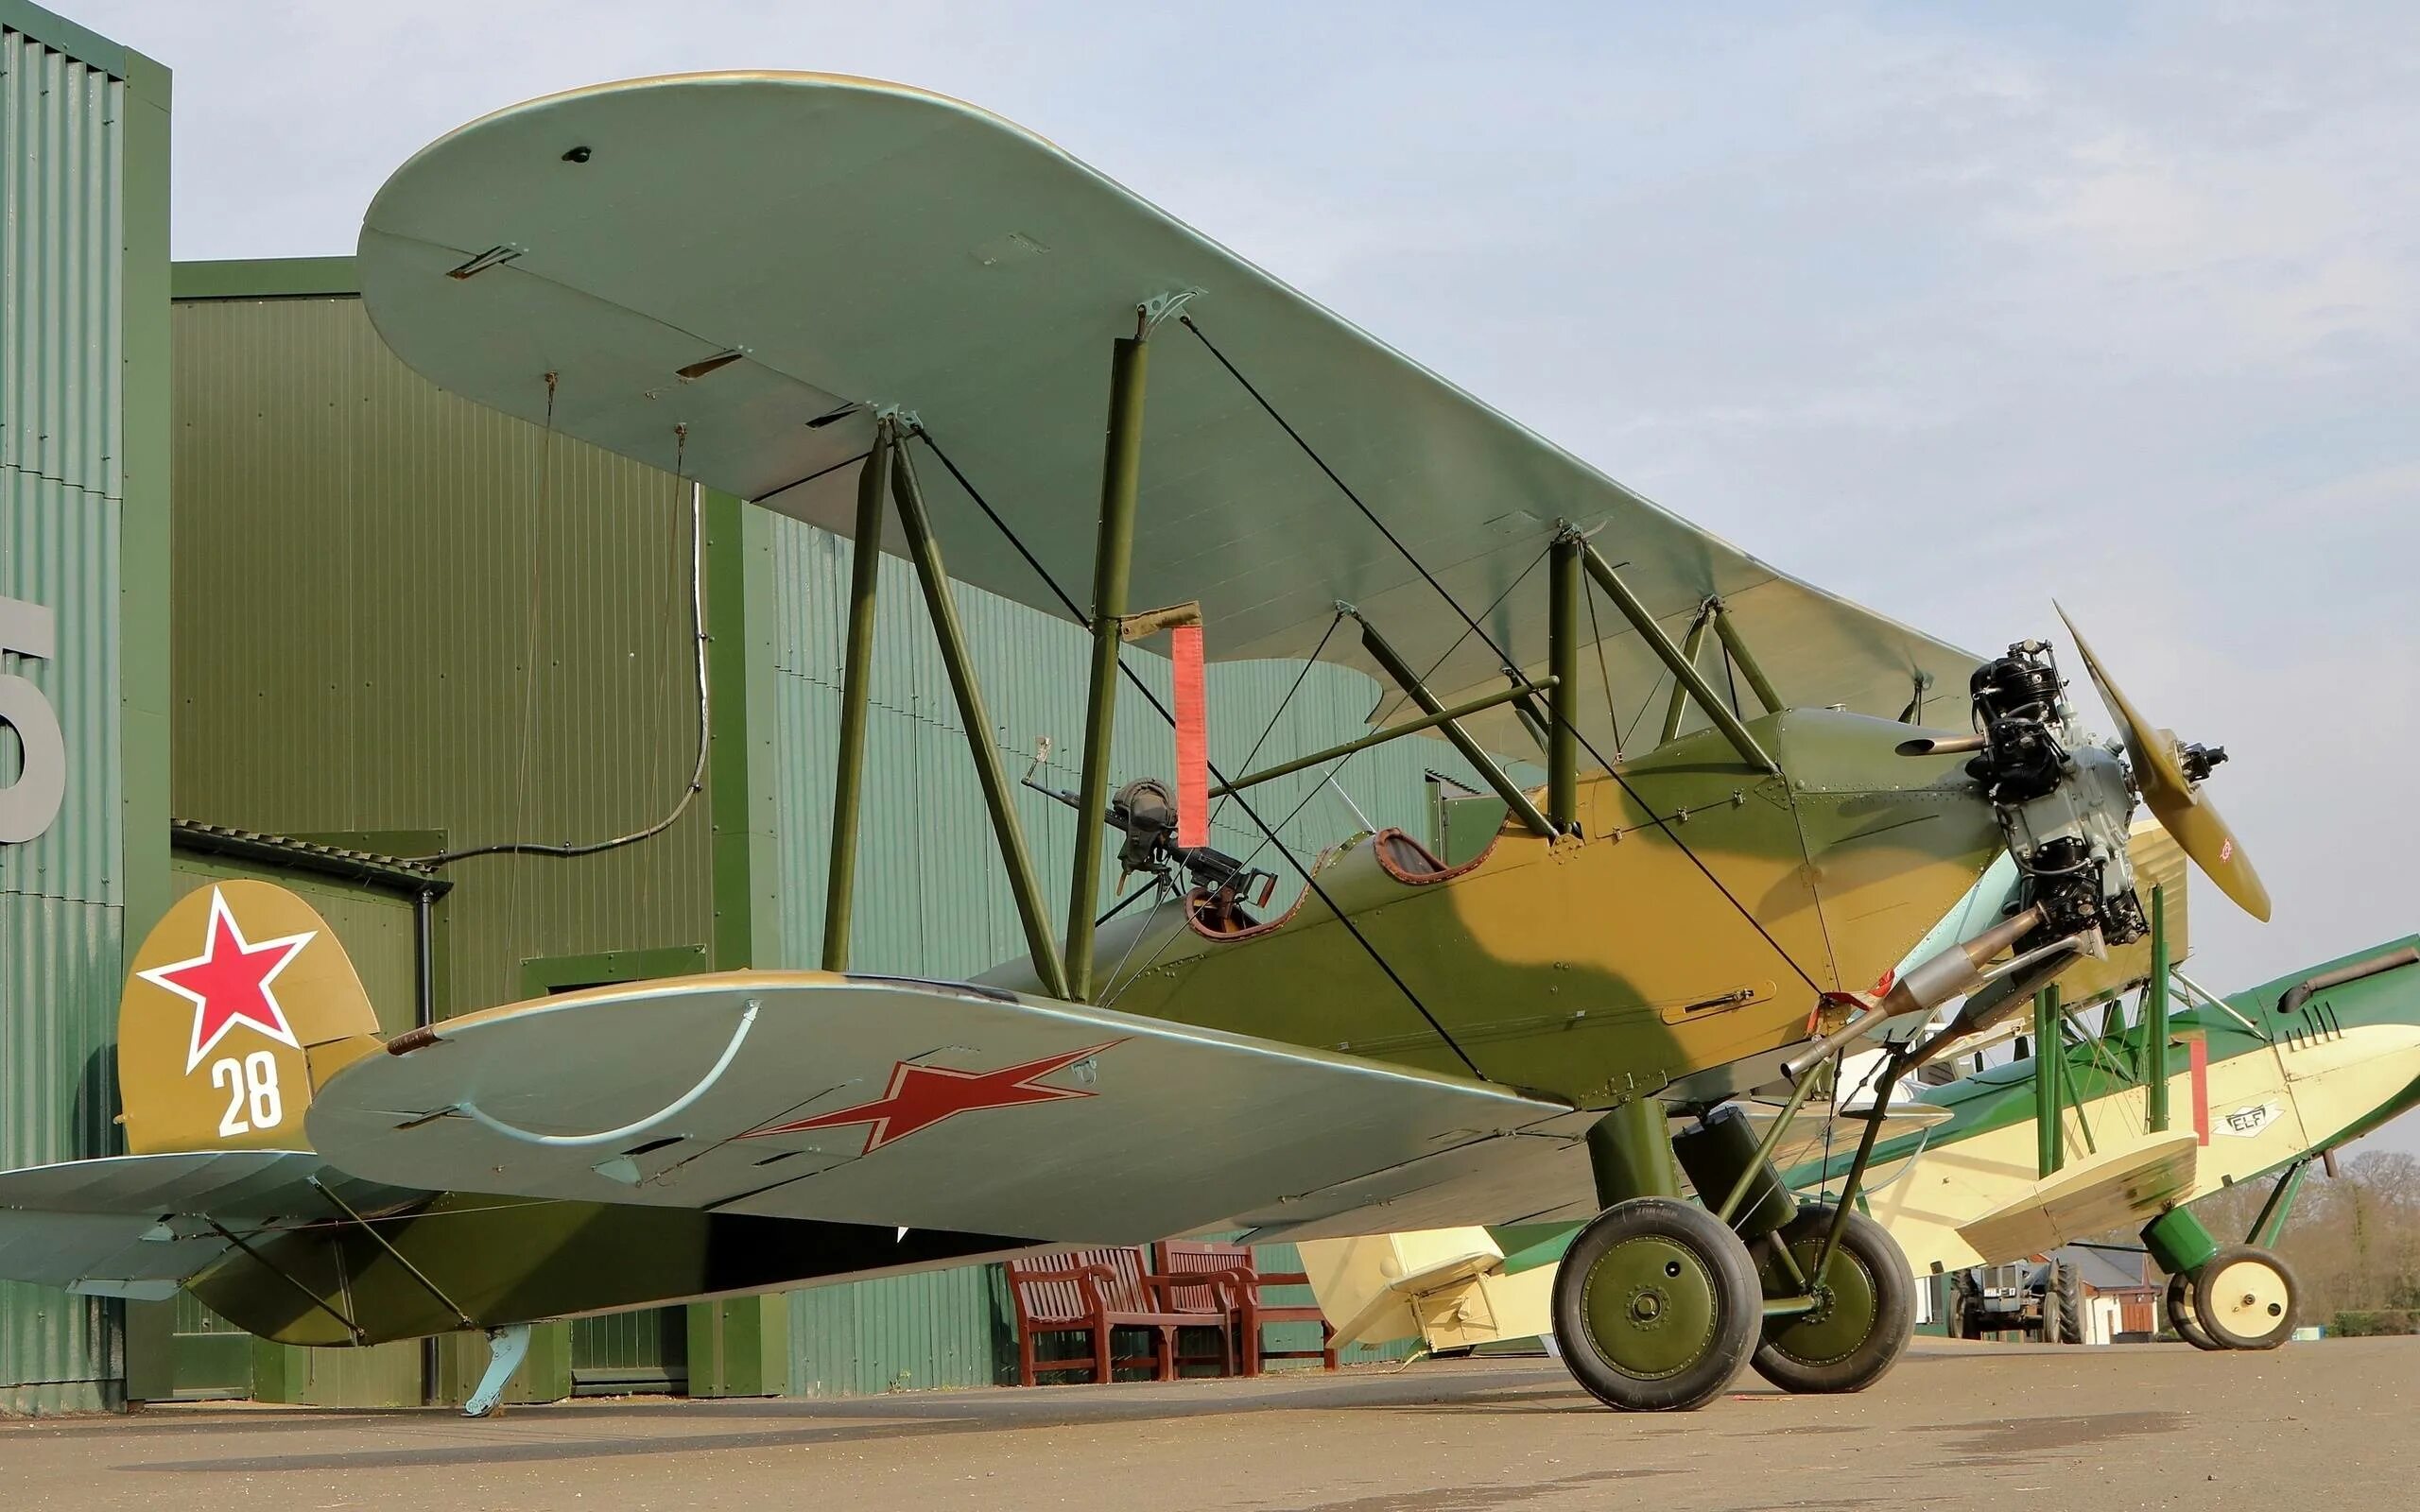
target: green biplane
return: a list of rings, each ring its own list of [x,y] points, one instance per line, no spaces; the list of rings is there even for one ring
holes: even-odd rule
[[[847,951],[876,575],[861,549],[850,605],[822,971],[741,972],[573,994],[465,1016],[380,1044],[353,1018],[277,1040],[262,977],[231,1027],[283,1078],[282,1121],[226,1137],[211,1096],[254,1099],[258,1079],[161,1028],[124,1040],[131,1158],[0,1176],[19,1232],[115,1236],[116,1251],[42,1271],[93,1288],[186,1281],[232,1319],[276,1338],[343,1343],[471,1327],[509,1331],[533,1318],[1074,1242],[1129,1243],[1219,1228],[1292,1239],[1440,1224],[1589,1218],[1555,1302],[1575,1375],[1616,1407],[1694,1408],[1720,1391],[1769,1332],[1823,1318],[1840,1357],[1780,1378],[1806,1390],[1873,1380],[1905,1345],[1905,1307],[1847,1279],[1901,1264],[1886,1233],[1841,1202],[1802,1266],[1762,1277],[1749,1256],[1758,1213],[1681,1201],[1666,1109],[1710,1115],[1741,1091],[1784,1081],[1878,1026],[1968,994],[1960,1035],[2147,927],[2126,844],[2137,791],[2231,897],[2265,918],[2267,896],[2198,787],[2221,754],[2151,730],[2108,687],[2128,752],[2083,735],[2045,643],[1982,660],[1789,577],[1624,490],[1026,130],[963,103],[893,85],[816,75],[728,74],[614,83],[512,107],[445,136],[398,169],[368,211],[357,260],[371,318],[403,360],[456,392],[913,560],[1030,953],[970,983],[853,973]],[[1451,867],[1399,832],[1358,836],[1309,863],[1276,846],[1299,895],[1271,912],[1268,878],[1206,845],[1205,806],[1228,800],[1273,840],[1244,773],[1181,760],[1173,789],[1110,769],[1121,646],[1167,631],[1179,648],[1178,747],[1200,748],[1184,654],[1343,661],[1391,687],[1380,732],[1453,741],[1508,810],[1487,850]],[[1080,764],[1069,915],[1051,919],[951,597],[949,572],[1086,626],[1096,655],[1067,707]],[[2004,852],[2025,876],[2012,913],[1894,979],[1892,965]],[[236,1212],[209,1182],[234,1146],[279,1152]],[[1097,919],[1110,842],[1150,904]],[[138,977],[127,1011],[223,1014]],[[1767,1155],[1723,1143],[1700,1185],[1749,1180]],[[1615,708],[1663,698],[1658,739],[1632,743]],[[134,1142],[136,1090],[171,1115]],[[1517,749],[1547,773],[1528,787],[1497,757]],[[1949,1040],[1895,1050],[1912,1067]]]

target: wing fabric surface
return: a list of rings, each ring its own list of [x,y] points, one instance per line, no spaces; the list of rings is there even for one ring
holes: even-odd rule
[[[0,1172],[0,1277],[96,1295],[141,1300],[162,1300],[229,1250],[228,1242],[211,1228],[211,1220],[237,1232],[299,1221],[327,1221],[337,1211],[308,1183],[321,1176],[359,1211],[419,1194],[370,1189],[327,1171],[324,1158],[307,1151],[238,1150],[134,1156],[76,1160]]]
[[[414,1046],[350,1065],[322,1087],[308,1113],[310,1138],[326,1158],[357,1177],[538,1197],[619,1202],[1074,1242],[1137,1243],[1215,1227],[1327,1233],[1530,1216],[1588,1201],[1583,1114],[1484,1084],[976,987],[804,972],[736,972],[584,992],[444,1022]],[[741,1035],[739,1052],[698,1091],[720,1051]]]
[[[2093,1233],[2130,1224],[2191,1193],[2198,1158],[2198,1137],[2190,1131],[2157,1136],[2043,1179],[2019,1198],[1959,1227],[1958,1235],[1989,1262],[2047,1250],[2073,1235]]]
[[[1138,302],[1189,288],[1201,327],[1475,615],[1523,667],[1540,671],[1547,656],[1546,574],[1531,571],[1563,520],[1583,527],[1675,638],[1709,594],[1720,595],[1787,701],[1894,717],[1928,677],[1927,723],[1961,726],[1971,656],[1790,577],[1653,506],[1025,129],[967,104],[900,86],[821,75],[743,73],[638,80],[575,91],[499,112],[426,147],[388,180],[367,215],[357,262],[368,311],[397,354],[447,389],[840,532],[851,530],[856,468],[885,404],[913,412],[1072,593],[1090,581],[1111,338],[1133,335]],[[1503,686],[1498,660],[1193,337],[1171,321],[1153,340],[1132,602],[1201,602],[1210,654],[1222,659],[1308,656],[1341,598],[1359,605],[1449,702]],[[1055,614],[1063,609],[940,468],[925,466],[925,490],[959,576]],[[1613,752],[1611,701],[1632,709],[1668,674],[1610,606],[1600,606],[1605,659],[1584,656],[1589,740]],[[1473,721],[1500,745],[1518,735],[1502,709]],[[1326,655],[1373,671],[1354,636],[1338,635]]]

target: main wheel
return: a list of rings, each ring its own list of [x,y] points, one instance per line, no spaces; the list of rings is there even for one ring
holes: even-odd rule
[[[2197,1321],[2215,1342],[2225,1348],[2238,1349],[2272,1349],[2289,1338],[2294,1326],[2295,1283],[2290,1271],[2277,1256],[2251,1246],[2225,1247],[2193,1274],[2192,1299]]]
[[[1639,1197],[1614,1204],[1580,1231],[1563,1259],[1551,1294],[1557,1338],[1566,1366],[1588,1391],[1609,1406],[1625,1410],[1689,1410],[1704,1404],[1728,1387],[1754,1346],[1761,1318],[1761,1288],[1745,1246],[1729,1227],[1700,1207],[1668,1197]]]
[[[1836,1211],[1832,1205],[1809,1203],[1783,1229],[1764,1242],[1760,1266],[1768,1297],[1801,1296],[1797,1280],[1779,1263],[1777,1246],[1785,1245],[1812,1289],[1817,1305],[1810,1313],[1768,1318],[1752,1364],[1773,1385],[1793,1393],[1846,1393],[1863,1390],[1886,1375],[1908,1347],[1914,1322],[1913,1279],[1905,1255],[1884,1227],[1861,1213],[1851,1211],[1825,1277],[1819,1282],[1812,1273]]]
[[[2222,1348],[2204,1332],[2198,1318],[2192,1295],[2193,1278],[2189,1273],[2171,1276],[2168,1285],[2166,1297],[2169,1319],[2181,1339],[2202,1350],[2217,1350]]]

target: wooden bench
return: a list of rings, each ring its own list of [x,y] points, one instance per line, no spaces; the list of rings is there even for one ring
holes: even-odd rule
[[[1224,1304],[1202,1310],[1201,1279],[1145,1273],[1143,1249],[1132,1247],[1106,1247],[1067,1251],[1008,1263],[1007,1271],[1019,1337],[1020,1381],[1033,1386],[1044,1374],[1090,1370],[1094,1382],[1109,1383],[1117,1367],[1151,1366],[1161,1382],[1177,1379],[1179,1332],[1183,1327],[1212,1327],[1219,1332],[1221,1373],[1231,1368]],[[1043,1334],[1087,1332],[1092,1347],[1089,1355],[1062,1360],[1038,1360],[1036,1345]],[[1140,1328],[1154,1334],[1154,1353],[1142,1357],[1114,1358],[1113,1332],[1120,1328]]]
[[[1308,1284],[1305,1273],[1261,1273],[1254,1269],[1250,1249],[1242,1246],[1195,1243],[1165,1242],[1156,1246],[1157,1270],[1172,1281],[1192,1274],[1212,1279],[1209,1286],[1177,1286],[1174,1295],[1201,1294],[1215,1289],[1240,1358],[1243,1376],[1258,1376],[1266,1359],[1318,1358],[1328,1370],[1338,1367],[1333,1327],[1317,1305],[1271,1304],[1261,1299],[1266,1287]],[[1315,1321],[1322,1326],[1322,1346],[1317,1349],[1267,1350],[1261,1331],[1268,1325]]]

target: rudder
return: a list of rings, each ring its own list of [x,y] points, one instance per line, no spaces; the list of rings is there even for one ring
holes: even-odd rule
[[[236,879],[197,889],[173,906],[145,940],[130,968],[119,1012],[118,1076],[128,1149],[133,1155],[220,1149],[306,1149],[302,1114],[319,1081],[380,1044],[376,1016],[347,954],[323,918],[302,898],[268,882]]]

